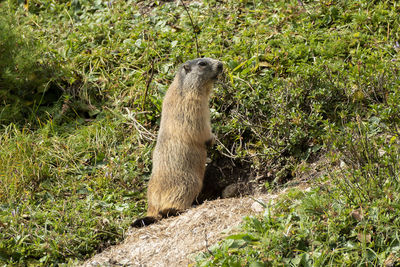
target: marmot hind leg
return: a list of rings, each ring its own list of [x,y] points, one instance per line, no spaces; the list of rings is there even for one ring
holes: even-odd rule
[[[138,228],[147,226],[154,223],[158,221],[156,218],[148,216],[145,217],[141,218],[140,218],[134,221],[131,225],[133,227]]]
[[[156,222],[162,218],[165,218],[174,216],[178,216],[178,215],[183,212],[173,208],[168,208],[170,209],[165,209],[161,211],[159,211],[158,216],[154,217],[152,216],[148,216],[135,220],[131,225],[132,227],[139,228],[147,226]]]
[[[179,209],[172,208],[168,208],[170,209],[165,209],[159,212],[159,215],[163,218],[165,218],[170,217],[177,216],[183,212],[184,211],[177,210]]]

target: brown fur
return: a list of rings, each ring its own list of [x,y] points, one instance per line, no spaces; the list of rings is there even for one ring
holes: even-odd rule
[[[222,69],[222,62],[209,58],[201,58],[186,62],[179,70],[168,90],[163,102],[160,128],[155,148],[153,154],[153,167],[147,193],[148,203],[147,217],[134,221],[133,226],[139,227],[171,215],[176,215],[190,207],[202,188],[206,163],[207,145],[213,143],[214,137],[211,131],[210,114],[208,104],[210,95],[213,85]]]

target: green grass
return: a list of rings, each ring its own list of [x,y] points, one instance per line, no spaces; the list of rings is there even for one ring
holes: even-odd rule
[[[339,138],[336,145],[341,145],[339,153],[333,156],[331,165],[325,167],[324,175],[314,180],[308,190],[292,189],[280,196],[278,200],[266,204],[263,216],[246,218],[240,233],[228,237],[222,242],[213,246],[206,252],[199,254],[196,259],[197,266],[279,266],[284,265],[297,266],[397,266],[400,262],[400,246],[399,231],[400,217],[399,210],[400,198],[399,189],[400,185],[399,174],[399,144],[394,142],[394,137],[389,138],[369,132],[368,139],[364,125],[359,125],[358,132],[353,132],[352,137],[357,137],[354,144]]]
[[[2,241],[0,245],[0,259],[10,263],[30,262],[37,265],[39,261],[45,264],[66,262],[83,257],[121,240],[133,219],[144,207],[143,180],[150,171],[145,168],[142,156],[150,153],[150,147],[138,144],[133,136],[118,128],[129,128],[129,122],[118,121],[109,116],[88,125],[84,123],[68,126],[69,130],[74,129],[72,133],[57,133],[50,122],[33,132],[10,125],[2,134],[2,149],[0,154],[1,192],[1,201],[0,212]]]
[[[398,231],[399,227],[398,196],[394,199],[384,199],[364,204],[357,209],[342,199],[340,191],[317,188],[305,193],[294,189],[276,202],[268,205],[263,216],[258,218],[252,217],[246,218],[241,233],[227,237],[223,242],[210,248],[210,252],[204,253],[197,256],[197,266],[325,266],[383,266],[391,261],[393,267],[400,263]]]
[[[379,265],[399,258],[397,234],[399,122],[400,5],[395,1],[215,1],[191,2],[186,4],[194,25],[182,4],[159,1],[69,1],[31,0],[25,8],[21,0],[0,1],[0,261],[10,265],[21,264],[46,265],[79,262],[108,246],[120,241],[132,220],[144,212],[146,184],[151,168],[151,154],[160,117],[161,102],[179,64],[198,55],[217,58],[225,63],[225,76],[215,89],[211,104],[213,130],[223,144],[215,147],[210,155],[215,162],[229,153],[237,166],[249,166],[249,177],[257,177],[259,182],[269,188],[291,180],[319,159],[329,158],[329,165],[310,192],[292,192],[271,206],[263,217],[247,219],[242,234],[231,237],[198,259],[198,265],[222,266],[268,264],[316,265],[320,264],[347,265],[362,263]],[[361,211],[366,216],[356,217]]]

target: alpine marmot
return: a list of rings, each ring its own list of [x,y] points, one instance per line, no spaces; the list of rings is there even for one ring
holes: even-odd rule
[[[172,83],[167,91],[162,105],[161,122],[156,144],[153,154],[153,165],[147,193],[148,203],[147,216],[136,220],[131,226],[138,227],[147,225],[165,217],[176,215],[190,207],[202,188],[206,164],[207,146],[214,144],[214,136],[211,130],[209,103],[209,97],[215,81],[223,69],[223,65],[220,61],[209,58],[199,58],[185,62],[179,69]]]

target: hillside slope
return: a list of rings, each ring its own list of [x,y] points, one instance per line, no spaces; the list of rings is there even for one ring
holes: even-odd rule
[[[219,197],[227,186],[236,185],[238,195],[272,191],[313,172],[313,186],[310,192],[293,192],[262,216],[244,221],[241,234],[231,237],[199,256],[197,264],[204,266],[226,266],[260,264],[314,264],[351,265],[357,262],[374,265],[398,262],[400,242],[398,236],[399,185],[400,59],[400,6],[397,1],[301,1],[297,0],[251,1],[170,1],[6,0],[0,2],[0,181],[0,262],[10,265],[41,265],[76,264],[124,240],[131,222],[146,211],[145,193],[152,163],[151,156],[159,124],[162,99],[179,65],[187,60],[202,56],[212,57],[224,62],[225,75],[217,85],[210,103],[212,127],[218,138],[217,145],[211,149],[203,199],[211,200]]]

